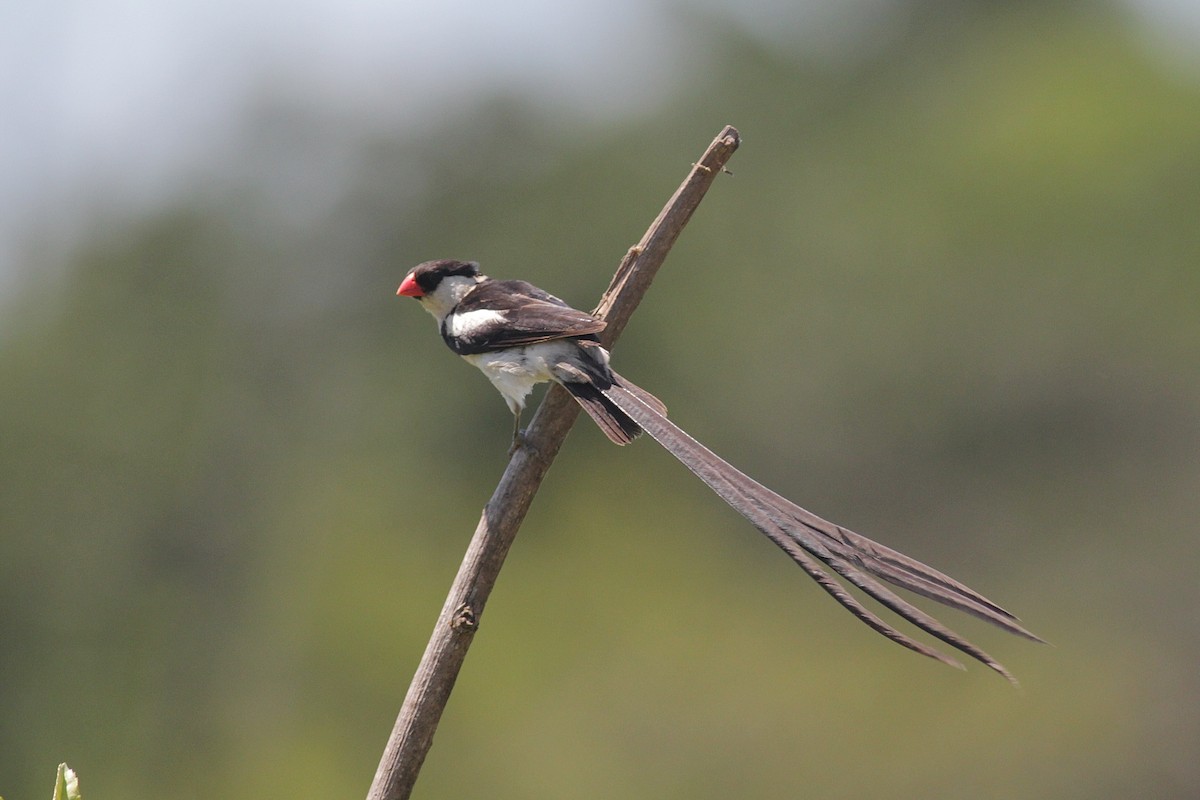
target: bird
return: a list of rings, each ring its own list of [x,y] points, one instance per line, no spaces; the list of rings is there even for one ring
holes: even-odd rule
[[[644,431],[790,557],[817,584],[859,620],[887,638],[915,652],[962,670],[961,662],[907,635],[867,607],[826,571],[825,566],[853,586],[926,633],[983,664],[1017,686],[1016,677],[997,660],[895,592],[887,583],[981,619],[1006,631],[1037,643],[1045,641],[1025,628],[1017,617],[962,583],[917,560],[813,514],[745,475],[669,420],[666,407],[658,398],[616,373],[598,335],[607,325],[603,319],[577,309],[525,280],[495,280],[481,273],[478,262],[445,259],[422,262],[408,271],[396,295],[416,299],[436,320],[442,339],[451,350],[484,373],[503,398],[515,418],[510,455],[524,444],[519,421],[533,386],[551,381],[564,387],[613,443],[626,446]]]

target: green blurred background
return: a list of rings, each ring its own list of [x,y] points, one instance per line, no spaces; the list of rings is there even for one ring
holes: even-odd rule
[[[418,33],[437,56],[402,74],[380,68],[380,84],[430,88],[414,108],[336,101],[352,87],[307,87],[261,75],[242,107],[202,130],[208,144],[157,189],[144,189],[138,160],[156,161],[152,137],[130,137],[124,169],[90,171],[7,227],[0,344],[0,794],[11,800],[45,795],[60,760],[72,764],[89,799],[363,796],[474,522],[506,463],[508,412],[487,381],[446,352],[426,314],[393,292],[410,265],[434,257],[477,258],[494,277],[525,277],[585,309],[721,125],[736,124],[744,144],[689,226],[615,352],[618,369],[664,398],[679,424],[749,473],[812,510],[948,571],[1016,612],[1053,647],[1035,646],[949,612],[942,617],[1018,674],[1021,691],[977,665],[960,674],[886,642],[838,608],[791,563],[648,440],[617,449],[583,420],[562,450],[510,555],[419,782],[417,797],[1193,798],[1200,794],[1200,542],[1200,90],[1191,34],[1153,25],[1136,5],[899,2],[824,6],[653,4],[653,24],[593,40],[600,7],[574,25],[515,9],[512,24],[576,75],[572,47],[590,53],[595,73],[566,89],[524,80],[439,85],[473,56],[453,26]]]

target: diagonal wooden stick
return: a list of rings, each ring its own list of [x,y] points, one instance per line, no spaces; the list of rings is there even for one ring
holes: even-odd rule
[[[551,387],[524,436],[525,445],[517,450],[485,508],[408,691],[368,793],[367,800],[404,800],[410,796],[432,739],[505,558],[537,490],[577,416],[579,407],[562,387]],[[740,143],[738,131],[729,125],[713,141],[639,242],[627,252],[595,312],[609,323],[601,335],[605,347],[614,345],[691,215]]]

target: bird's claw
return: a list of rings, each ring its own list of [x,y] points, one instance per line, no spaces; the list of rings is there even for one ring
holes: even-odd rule
[[[508,455],[510,458],[522,447],[527,445],[526,434],[526,429],[518,429],[514,431],[512,442],[508,451]]]

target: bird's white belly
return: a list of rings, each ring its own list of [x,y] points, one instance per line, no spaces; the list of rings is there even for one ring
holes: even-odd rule
[[[502,395],[513,413],[517,413],[524,407],[525,399],[536,384],[554,380],[553,365],[565,359],[574,345],[563,342],[549,342],[540,344],[486,353],[462,356],[466,361],[480,369]]]

